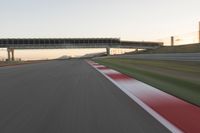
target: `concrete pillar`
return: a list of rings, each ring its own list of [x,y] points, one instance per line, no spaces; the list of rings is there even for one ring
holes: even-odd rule
[[[14,49],[8,48],[7,49],[8,55],[8,59],[6,60],[10,61],[14,61],[15,60],[14,53]]]
[[[11,49],[12,59],[13,62],[15,60],[14,53],[14,49]]]
[[[11,58],[10,53],[10,48],[7,48],[8,56],[7,62],[8,61],[12,60],[11,59],[10,56]]]
[[[174,46],[174,36],[171,36],[171,46]]]
[[[110,55],[110,48],[108,47],[107,46],[106,51],[107,55]]]

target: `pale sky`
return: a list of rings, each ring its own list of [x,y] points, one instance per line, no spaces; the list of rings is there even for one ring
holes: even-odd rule
[[[151,40],[178,34],[191,32],[197,30],[200,19],[200,0],[0,0],[0,38],[31,38],[56,37],[60,38],[62,37],[66,38],[71,37],[119,37],[123,40]]]

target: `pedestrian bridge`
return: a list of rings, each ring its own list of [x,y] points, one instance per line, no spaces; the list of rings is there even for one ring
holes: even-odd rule
[[[116,48],[143,49],[155,49],[163,45],[164,44],[160,42],[156,42],[132,41],[122,41],[118,38],[30,38],[24,39],[11,38],[7,39],[0,39],[0,48],[7,48],[8,50],[8,60],[14,60],[14,49],[60,49],[79,48],[106,48],[107,50],[107,54],[111,53],[110,52],[110,48]],[[11,56],[10,54],[11,52]]]

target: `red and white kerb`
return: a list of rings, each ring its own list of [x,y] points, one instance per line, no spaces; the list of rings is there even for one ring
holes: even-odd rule
[[[86,61],[93,67],[102,74],[119,88],[131,98],[138,104],[155,118],[172,132],[178,133],[182,132],[191,133],[200,133],[200,108],[187,102],[153,87],[137,80],[131,77],[109,68],[105,66],[99,64],[92,61]]]

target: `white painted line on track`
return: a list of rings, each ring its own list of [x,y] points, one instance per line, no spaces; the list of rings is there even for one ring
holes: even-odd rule
[[[175,126],[170,122],[163,117],[158,113],[152,109],[152,108],[147,105],[141,100],[130,92],[133,90],[129,91],[130,87],[132,88],[136,86],[134,85],[133,87],[133,83],[135,82],[139,82],[145,85],[147,85],[143,83],[134,79],[133,80],[125,81],[125,82],[123,81],[119,82],[121,81],[116,81],[111,78],[110,77],[105,74],[107,74],[106,71],[108,72],[108,70],[99,70],[98,67],[96,67],[91,64],[90,65],[103,75],[114,84],[121,90],[126,94],[139,105],[150,114],[156,119],[164,126],[172,132],[175,133],[182,133],[184,132],[180,130],[180,129]],[[110,69],[110,71],[114,71],[117,72],[117,71]],[[135,85],[139,87],[140,87],[140,84]],[[139,89],[135,89],[136,91]],[[104,67],[103,65],[100,66]]]

